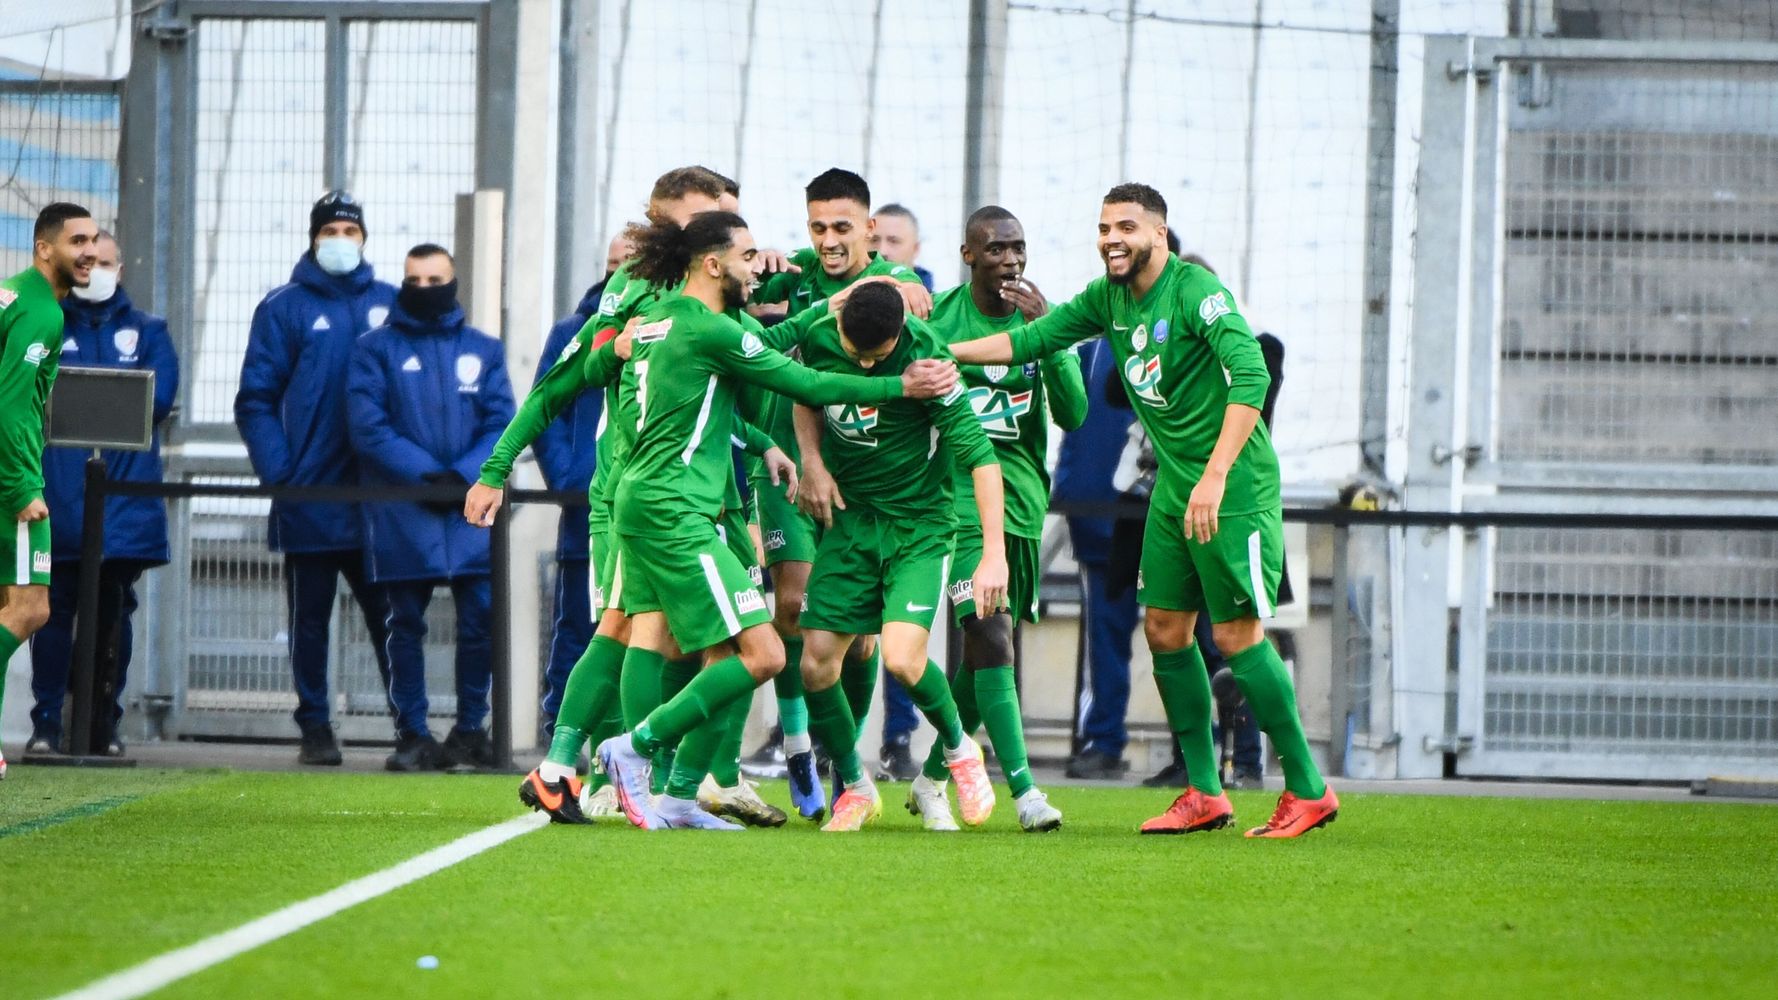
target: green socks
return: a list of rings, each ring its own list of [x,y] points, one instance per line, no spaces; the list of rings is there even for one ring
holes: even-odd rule
[[[843,659],[840,685],[843,690],[855,725],[861,725],[868,715],[881,667],[880,640],[871,657],[866,660]]]
[[[917,683],[908,688],[912,700],[938,732],[945,749],[954,749],[961,744],[964,734],[958,715],[958,708],[953,698],[943,670],[929,659]]]
[[[980,718],[988,733],[1012,794],[1016,798],[1035,786],[1030,770],[1023,732],[1021,715],[1013,669],[1010,665],[964,672],[973,673],[973,693]],[[962,717],[963,706],[959,700],[958,711]]]
[[[726,707],[683,737],[680,741],[664,786],[665,794],[670,797],[694,801],[704,775],[709,772],[727,733],[729,719]]]
[[[709,770],[719,786],[729,788],[736,786],[740,779],[740,752],[747,720],[751,711],[753,699],[749,697],[741,697],[731,703],[727,715],[724,737]]]
[[[0,707],[3,707],[5,690],[7,667],[12,657],[25,641],[18,638],[7,628],[0,626]]]
[[[803,639],[798,637],[783,639],[786,652],[786,666],[773,680],[781,729],[785,736],[792,737],[808,732],[808,711],[804,701],[801,670],[801,662],[803,651]]]
[[[666,660],[660,653],[633,646],[628,649],[623,661],[620,688],[623,722],[626,729],[635,729],[662,701],[662,675]]]
[[[570,767],[575,764],[589,734],[617,702],[621,672],[627,648],[612,638],[595,635],[575,665],[566,683],[553,738],[545,761]]]
[[[951,679],[950,688],[958,713],[961,728],[967,734],[973,735],[982,722],[977,706],[975,685],[972,671],[962,667]],[[934,740],[922,769],[923,775],[933,782],[947,781],[949,777],[949,770],[946,764],[942,740]]]
[[[725,658],[704,669],[673,698],[652,712],[632,733],[632,743],[638,753],[650,756],[663,745],[672,745],[715,716],[735,699],[751,692],[757,684],[738,655]]]
[[[855,721],[842,686],[836,684],[822,691],[805,691],[805,698],[808,708],[810,733],[827,749],[842,782],[852,784],[863,779],[862,764],[856,746],[858,735]]]
[[[1260,727],[1270,738],[1273,749],[1279,755],[1287,789],[1301,799],[1318,799],[1326,793],[1325,783],[1311,756],[1295,701],[1293,685],[1285,665],[1271,642],[1263,639],[1257,645],[1225,658]]]
[[[1190,786],[1210,796],[1223,794],[1212,729],[1213,700],[1206,667],[1201,651],[1195,642],[1183,649],[1153,654],[1153,673],[1167,719],[1181,750]]]

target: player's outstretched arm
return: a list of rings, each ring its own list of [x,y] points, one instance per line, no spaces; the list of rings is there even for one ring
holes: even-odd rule
[[[487,461],[482,465],[478,482],[497,489],[503,487],[521,453],[536,440],[585,390],[610,384],[623,365],[614,338],[607,338],[597,349],[587,350],[597,334],[605,333],[596,329],[600,319],[596,316],[584,326],[556,364],[533,386],[502,433]]]
[[[976,365],[1009,364],[1013,362],[1013,347],[1011,337],[1006,333],[997,333],[987,337],[966,341],[956,342],[949,345],[949,349],[959,363]]]
[[[1083,424],[1088,412],[1089,401],[1078,357],[1072,350],[1064,350],[1045,358],[1040,365],[1042,382],[1051,417],[1055,424],[1065,431],[1075,430]]]
[[[820,406],[841,403],[880,403],[899,398],[930,399],[950,392],[958,382],[954,364],[932,360],[916,361],[897,379],[818,372],[769,349],[755,334],[742,335],[737,326],[727,340],[717,340],[711,357],[720,371],[807,405]]]

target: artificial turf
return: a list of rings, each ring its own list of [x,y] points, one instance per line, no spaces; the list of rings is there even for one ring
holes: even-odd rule
[[[645,834],[620,825],[545,828],[174,984],[157,996],[889,996],[1476,996],[1771,995],[1778,955],[1778,810],[1748,805],[1346,795],[1338,823],[1295,842],[1251,842],[1234,832],[1138,838],[1134,825],[1165,805],[1166,794],[1143,790],[1054,788],[1050,797],[1068,816],[1060,833],[1021,835],[1007,801],[984,830],[928,835],[898,806],[906,787],[884,786],[889,811],[860,836],[823,836],[801,822],[779,831]],[[0,998],[47,997],[257,917],[517,814],[516,778],[207,772],[92,772],[16,768],[0,793]],[[1232,793],[1242,821],[1263,821],[1272,793]],[[787,805],[783,786],[765,786],[767,798]]]

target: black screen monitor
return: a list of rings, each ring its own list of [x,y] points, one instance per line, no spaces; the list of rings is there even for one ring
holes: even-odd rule
[[[151,448],[153,437],[154,371],[76,366],[60,367],[50,397],[47,417],[48,445],[56,446],[141,451]]]

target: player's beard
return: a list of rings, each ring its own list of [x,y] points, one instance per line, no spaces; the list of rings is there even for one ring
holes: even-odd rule
[[[740,280],[729,274],[725,273],[720,287],[721,297],[725,312],[737,310],[743,307],[746,301],[745,284]]]
[[[58,261],[56,267],[57,274],[62,284],[70,288],[78,287],[85,288],[89,282],[78,279],[76,271],[76,260]]]
[[[1131,284],[1139,274],[1143,272],[1152,258],[1153,250],[1152,246],[1144,246],[1139,248],[1131,247],[1129,253],[1129,267],[1121,276],[1107,269],[1107,278],[1112,284],[1121,285]]]

